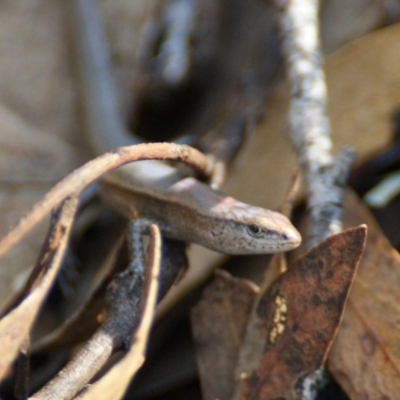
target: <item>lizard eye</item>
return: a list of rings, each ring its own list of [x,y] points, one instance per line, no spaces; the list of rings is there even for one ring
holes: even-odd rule
[[[264,231],[260,226],[252,224],[247,226],[247,230],[250,235],[256,237],[260,237],[263,233]]]

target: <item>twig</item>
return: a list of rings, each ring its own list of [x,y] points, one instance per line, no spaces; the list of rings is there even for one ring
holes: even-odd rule
[[[326,109],[327,100],[325,78],[322,68],[322,55],[320,50],[318,16],[318,0],[275,0],[281,10],[279,21],[283,39],[282,48],[287,67],[287,71],[291,86],[291,101],[289,115],[289,133],[292,141],[297,151],[305,179],[309,214],[308,239],[308,247],[312,246],[328,236],[340,232],[342,228],[341,219],[342,211],[343,189],[350,168],[355,156],[354,150],[345,147],[335,160],[331,153],[332,145],[330,135],[330,129]]]
[[[184,163],[206,177],[211,177],[213,166],[211,160],[197,150],[188,146],[169,143],[152,143],[150,144],[143,144],[118,148],[114,151],[103,155],[89,162],[74,171],[55,186],[34,206],[27,216],[20,220],[17,226],[4,237],[0,243],[0,257],[5,253],[36,225],[55,207],[65,198],[69,195],[74,194],[78,194],[86,187],[104,174],[127,163],[143,160],[161,160],[176,161]]]
[[[109,285],[106,300],[108,308],[108,318],[95,334],[56,377],[49,382],[30,399],[34,400],[69,399],[76,395],[105,364],[113,353],[118,350],[124,350],[130,348],[133,335],[138,325],[140,318],[145,315],[144,311],[148,306],[150,300],[153,310],[155,305],[156,292],[154,293],[154,286],[149,286],[154,278],[154,273],[158,278],[159,272],[161,245],[160,233],[156,225],[151,225],[150,230],[150,241],[146,267],[144,272],[145,276],[139,275],[134,276],[129,280],[125,273],[118,275]],[[143,358],[142,354],[137,365],[141,365]],[[146,319],[146,324],[148,332],[150,322]]]

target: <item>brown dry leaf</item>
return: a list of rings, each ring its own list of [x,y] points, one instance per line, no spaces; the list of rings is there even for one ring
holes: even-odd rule
[[[335,152],[343,145],[354,146],[361,157],[386,145],[392,137],[392,116],[398,109],[400,102],[400,75],[398,71],[398,55],[400,51],[400,25],[398,24],[370,34],[345,46],[326,59],[326,71],[329,97],[328,102],[332,128],[332,137]],[[269,101],[266,109],[267,115],[239,156],[225,188],[231,195],[249,203],[277,209],[280,205],[290,181],[290,171],[297,166],[296,158],[286,134],[287,115],[289,94],[287,88],[281,85]]]
[[[235,278],[226,272],[218,270],[213,281],[204,291],[201,300],[193,310],[191,316],[193,336],[197,347],[197,361],[201,383],[203,399],[231,399],[234,392],[234,378],[240,347],[243,341],[246,327],[253,303],[259,291],[258,287],[247,280]]]
[[[398,399],[400,391],[400,349],[399,344],[400,314],[400,254],[393,249],[368,210],[354,195],[347,195],[344,219],[346,226],[362,222],[368,224],[369,232],[365,252],[355,281],[351,292],[341,328],[335,341],[328,359],[328,366],[333,375],[352,400],[371,399]]]
[[[297,261],[287,272],[280,275],[260,298],[253,314],[242,349],[238,372],[240,399],[297,399],[307,378],[322,366],[339,324],[345,302],[364,248],[367,228],[363,225],[348,230],[328,238],[312,249]]]
[[[212,400],[216,398],[226,400],[233,398],[235,390],[240,390],[240,399],[296,399],[296,391],[306,377],[322,366],[333,337],[337,330],[347,296],[364,247],[366,232],[366,226],[360,226],[328,238],[296,262],[288,271],[277,278],[257,301],[257,287],[242,279],[236,279],[224,272],[219,272],[212,283],[206,289],[201,300],[192,313],[192,327],[197,347],[197,354],[203,398]]]
[[[68,239],[77,205],[77,198],[72,198],[65,201],[60,209],[59,215],[54,222],[49,234],[48,240],[44,245],[38,265],[42,265],[44,269],[44,275],[40,277],[39,282],[35,282],[33,290],[30,293],[20,304],[0,321],[0,352],[2,356],[0,360],[0,379],[4,376],[17,353],[21,345],[26,338],[34,322],[38,312],[58,272]]]

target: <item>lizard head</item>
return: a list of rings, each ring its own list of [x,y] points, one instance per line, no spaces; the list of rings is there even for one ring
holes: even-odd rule
[[[264,254],[287,251],[298,247],[301,241],[300,235],[289,219],[280,213],[243,203],[219,191],[214,190],[193,178],[186,178],[171,186],[168,192],[170,203],[180,206],[179,212],[174,212],[173,224],[180,224],[180,228],[170,233],[177,239],[195,242],[218,252],[229,254]]]
[[[235,204],[230,204],[224,214],[224,218],[218,220],[213,226],[209,233],[212,235],[216,250],[231,254],[266,254],[291,250],[299,246],[301,242],[301,237],[298,231],[292,224],[287,217],[280,213],[258,207],[248,205],[235,200]]]

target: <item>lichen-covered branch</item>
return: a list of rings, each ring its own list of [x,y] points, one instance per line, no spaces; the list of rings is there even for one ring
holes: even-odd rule
[[[289,134],[298,154],[305,181],[309,214],[308,244],[309,248],[324,238],[340,231],[342,226],[341,222],[343,189],[349,169],[354,159],[354,151],[346,147],[335,159],[332,154],[332,144],[330,136],[330,128],[326,110],[327,100],[327,93],[324,73],[322,67],[322,55],[320,49],[318,15],[318,0],[296,0],[280,1],[276,0],[280,10],[279,22],[282,34],[282,47],[291,89],[291,101],[289,115]]]

